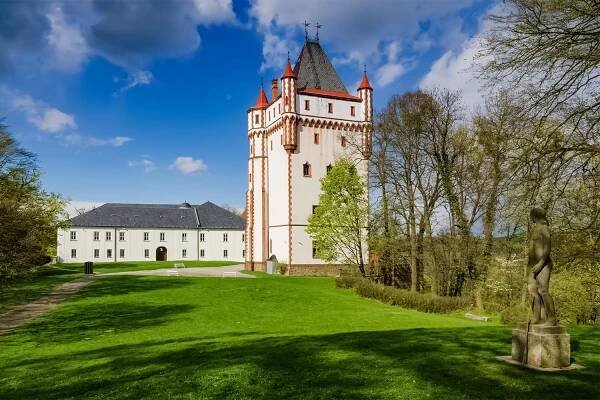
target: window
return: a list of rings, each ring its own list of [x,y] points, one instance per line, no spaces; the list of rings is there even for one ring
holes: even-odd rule
[[[310,177],[311,175],[311,167],[309,163],[308,162],[303,164],[303,176],[306,177]]]
[[[200,256],[201,258],[205,257],[205,251],[204,249],[200,249]]]
[[[355,106],[351,106],[350,108],[350,112],[351,116],[355,116]]]
[[[333,113],[333,103],[328,103],[328,113]]]
[[[272,253],[272,239],[269,239],[269,253]]]
[[[99,241],[100,233],[98,231],[94,231],[93,234],[93,240],[95,241]]]
[[[287,96],[285,96],[285,105],[288,105],[289,103],[289,97]]]
[[[310,102],[309,100],[305,100],[304,105],[304,109],[306,110],[310,110]]]
[[[70,231],[70,240],[73,241],[77,240],[77,232],[75,231]]]
[[[314,144],[319,144],[319,133],[314,133],[314,138],[313,136]]]
[[[145,258],[149,258],[149,249],[145,249],[144,252],[144,256]]]
[[[125,241],[125,232],[119,232],[119,241]]]
[[[187,233],[182,233],[182,242],[187,242]]]
[[[225,233],[223,235],[223,242],[228,242],[228,235],[229,234]]]
[[[281,111],[281,103],[278,103],[278,112],[280,115]]]
[[[75,258],[77,257],[77,253],[76,249],[71,249],[71,258]]]
[[[253,174],[249,173],[248,178],[249,178],[249,182],[253,181],[252,180],[252,175]]]
[[[312,253],[312,258],[318,258],[317,249],[315,244],[313,242]]]
[[[246,251],[244,248],[242,251],[242,257],[245,258]]]
[[[200,233],[200,242],[205,242],[205,235],[204,233]]]
[[[143,237],[144,237],[144,241],[149,241],[149,232],[144,232]]]
[[[341,138],[341,143],[342,147],[346,147],[346,138],[347,137],[343,136]]]
[[[112,239],[112,232],[108,231],[106,232],[105,233],[105,237],[106,241],[111,241]]]
[[[107,258],[111,259],[112,257],[112,249],[107,249],[106,255],[107,253]]]
[[[121,258],[125,258],[125,251],[124,249],[120,249],[119,252],[120,259]]]
[[[223,256],[224,258],[228,258],[228,250],[226,249],[224,250],[223,251]]]
[[[255,116],[255,124],[258,124],[259,122],[259,116],[257,113]]]
[[[182,258],[187,258],[187,249],[182,249]]]
[[[270,144],[270,149],[272,152],[273,148],[273,142],[271,139]]]
[[[165,234],[164,232],[160,232],[160,241],[165,241]]]
[[[326,173],[328,174],[330,173],[332,169],[332,165],[330,164],[328,165],[327,165],[326,169]]]
[[[98,249],[94,249],[94,258],[99,258],[100,256],[100,250]]]
[[[315,214],[318,206],[317,205],[313,205],[312,208],[312,214]]]
[[[246,234],[244,233],[242,233],[242,242],[243,244],[246,240]]]

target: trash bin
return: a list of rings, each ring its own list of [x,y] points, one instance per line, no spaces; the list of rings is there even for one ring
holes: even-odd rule
[[[93,274],[93,262],[89,262],[89,261],[84,263],[84,273],[87,274]]]

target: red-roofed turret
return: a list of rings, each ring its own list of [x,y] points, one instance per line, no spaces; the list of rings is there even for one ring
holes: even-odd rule
[[[256,103],[253,108],[265,108],[269,105],[268,100],[266,94],[262,85],[261,86]]]
[[[286,66],[283,74],[281,78],[283,79],[286,78],[291,78],[295,79],[297,78],[291,66],[290,59],[288,58]]]
[[[371,86],[367,76],[366,70],[365,69],[362,80],[357,90],[366,89],[373,90],[372,86]]]

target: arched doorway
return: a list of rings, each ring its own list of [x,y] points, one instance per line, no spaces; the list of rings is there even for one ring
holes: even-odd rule
[[[167,261],[167,248],[162,246],[156,249],[156,261]]]

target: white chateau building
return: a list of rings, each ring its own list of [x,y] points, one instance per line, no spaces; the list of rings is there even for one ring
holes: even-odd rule
[[[188,260],[219,260],[240,261],[245,259],[245,224],[244,219],[225,209],[209,202],[199,205],[192,205],[185,203],[178,205],[142,204],[106,204],[71,219],[69,229],[58,230],[57,251],[57,262],[83,262],[87,261],[100,262]]]
[[[327,172],[329,166],[343,155],[356,159],[358,171],[366,181],[371,144],[373,105],[373,90],[365,73],[355,95],[349,93],[318,42],[307,40],[293,69],[289,59],[281,79],[281,92],[276,79],[272,80],[272,91],[270,102],[262,87],[255,105],[248,110],[248,127],[249,149],[248,174],[249,185],[246,197],[247,220],[246,269],[264,271],[267,259],[275,255],[280,264],[288,264],[287,273],[293,275],[309,275],[331,274],[339,271],[339,265],[332,265],[316,258],[312,240],[306,232],[307,220],[317,203],[320,192],[320,180]]]

